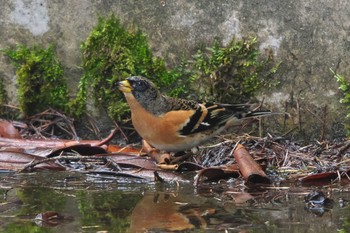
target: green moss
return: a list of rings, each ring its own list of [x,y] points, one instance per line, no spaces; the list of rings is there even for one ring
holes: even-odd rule
[[[82,104],[87,97],[87,85],[91,86],[96,103],[107,109],[109,116],[120,121],[128,110],[121,93],[115,88],[115,83],[128,77],[135,75],[139,75],[147,77],[154,81],[158,86],[171,86],[181,77],[180,70],[168,71],[163,60],[159,58],[154,57],[148,45],[147,37],[137,28],[132,26],[128,28],[124,27],[114,15],[104,18],[100,17],[97,25],[92,31],[87,39],[81,46],[83,57],[83,62],[82,66],[85,73],[80,83],[80,88],[77,97],[78,100],[76,105]],[[179,94],[182,90],[176,87],[172,94]],[[78,108],[83,111],[84,105]]]
[[[50,107],[54,108],[65,111],[68,103],[67,86],[63,76],[63,70],[59,61],[57,60],[53,46],[50,46],[46,49],[36,46],[30,48],[24,45],[17,45],[15,49],[8,49],[4,50],[5,54],[10,57],[16,68],[16,72],[18,87],[19,106],[23,114],[28,115],[32,115]]]
[[[264,58],[260,55],[255,37],[242,40],[233,39],[227,46],[223,46],[217,41],[209,48],[202,48],[194,55],[192,60],[182,59],[177,67],[167,68],[164,60],[153,55],[148,43],[147,37],[141,30],[134,26],[125,27],[113,14],[105,18],[99,17],[97,25],[93,29],[87,39],[81,45],[83,75],[80,80],[78,91],[75,98],[70,100],[67,96],[67,86],[63,76],[63,69],[56,57],[52,45],[45,49],[38,47],[29,48],[23,45],[19,45],[14,49],[8,49],[4,52],[10,57],[17,68],[16,72],[18,80],[20,109],[26,115],[31,115],[50,107],[57,109],[74,116],[81,116],[86,110],[86,104],[90,91],[96,104],[107,110],[109,116],[113,119],[120,121],[129,118],[129,109],[123,98],[122,93],[114,86],[117,82],[133,75],[140,75],[149,78],[164,92],[171,96],[189,98],[196,98],[201,100],[227,103],[244,102],[251,98],[263,87],[277,84],[273,76],[280,64],[275,64],[271,58]]]
[[[6,90],[3,79],[0,76],[0,110],[1,108],[1,107],[7,103],[7,99],[8,99]]]
[[[226,47],[221,46],[217,40],[212,47],[205,49],[199,49],[194,58],[193,71],[194,69],[194,79],[199,80],[201,85],[198,89],[201,89],[203,93],[209,101],[216,101],[226,103],[239,102],[243,102],[247,101],[255,95],[257,91],[264,87],[274,85],[278,83],[273,77],[279,67],[279,63],[275,63],[271,58],[263,58],[260,53],[257,47],[257,42],[256,38],[249,38],[242,40],[236,40],[234,37]]]
[[[337,81],[339,85],[339,89],[341,90],[343,94],[342,98],[340,98],[340,103],[344,104],[347,108],[347,113],[346,118],[344,122],[344,127],[346,131],[347,136],[349,137],[350,135],[350,84],[346,79],[345,77],[339,74],[338,74],[332,70],[330,71],[333,73],[334,77]]]
[[[6,90],[3,79],[2,78],[1,76],[0,79],[0,117],[3,117],[5,115],[6,109],[5,105],[7,104],[7,99],[8,99]]]
[[[200,49],[191,61],[182,58],[180,65],[172,69],[167,68],[163,59],[154,57],[148,45],[147,37],[137,28],[132,26],[128,28],[124,27],[115,16],[112,15],[106,18],[99,18],[98,23],[81,47],[83,55],[83,67],[85,74],[80,83],[80,87],[75,106],[83,113],[85,103],[87,96],[88,85],[90,85],[97,104],[101,105],[108,110],[108,114],[114,119],[119,120],[124,119],[129,110],[124,101],[121,93],[115,89],[114,84],[118,81],[134,75],[141,75],[149,78],[165,92],[170,96],[181,97],[196,96],[200,99],[229,103],[248,100],[260,89],[275,82],[272,77],[279,65],[274,63],[272,59],[261,59],[255,38],[249,38],[245,40],[232,40],[227,47],[221,47],[217,41],[210,49]]]

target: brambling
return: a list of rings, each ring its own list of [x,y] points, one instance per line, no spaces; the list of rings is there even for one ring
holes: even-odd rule
[[[197,146],[218,134],[230,126],[239,125],[243,119],[271,114],[271,111],[251,111],[247,110],[247,105],[243,104],[223,104],[199,103],[195,101],[175,98],[163,95],[151,81],[143,77],[138,76],[134,76],[118,83],[118,88],[123,92],[127,102],[130,107],[133,126],[140,136],[150,144],[157,149],[169,152],[176,152],[189,150]]]

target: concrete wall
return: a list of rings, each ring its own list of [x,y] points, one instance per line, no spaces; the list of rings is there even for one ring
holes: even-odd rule
[[[215,37],[221,38],[225,44],[232,36],[241,37],[249,35],[257,36],[262,52],[271,47],[277,60],[283,61],[278,75],[282,85],[274,90],[268,90],[263,94],[265,101],[280,110],[291,112],[292,118],[287,121],[289,127],[282,130],[286,131],[294,127],[319,139],[324,135],[336,135],[340,127],[338,123],[344,118],[344,107],[339,104],[339,94],[336,83],[329,69],[329,67],[350,78],[349,61],[350,39],[350,0],[312,0],[307,1],[299,0],[290,1],[282,0],[218,0],[214,1],[202,0],[191,1],[185,0],[162,0],[136,1],[98,0],[94,1],[82,0],[0,0],[1,5],[0,18],[0,49],[19,43],[30,45],[52,43],[57,45],[59,57],[66,69],[66,77],[72,84],[73,90],[79,79],[81,72],[78,67],[82,58],[79,49],[81,41],[84,41],[97,21],[98,15],[107,15],[113,12],[126,24],[135,23],[147,34],[154,53],[165,58],[170,65],[177,62],[182,53],[191,56],[199,43],[211,43]],[[0,55],[0,75],[5,79],[10,94],[15,102],[15,74],[7,59]],[[336,131],[333,126],[338,126]]]

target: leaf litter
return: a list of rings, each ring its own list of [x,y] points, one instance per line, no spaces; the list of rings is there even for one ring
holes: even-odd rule
[[[65,119],[58,119],[54,121],[43,121],[39,119],[47,118],[52,112],[55,118],[66,117],[55,112],[46,111],[41,115],[37,115],[38,119],[31,118],[32,123],[1,121],[0,130],[0,169],[4,171],[12,171],[20,173],[47,170],[57,171],[64,170],[77,173],[87,177],[88,181],[97,182],[102,177],[109,179],[128,179],[152,181],[157,183],[180,182],[193,182],[198,193],[223,193],[237,205],[254,200],[258,202],[279,201],[279,196],[288,191],[290,187],[298,184],[331,183],[349,183],[350,169],[350,141],[336,142],[323,141],[308,145],[302,145],[284,138],[274,137],[270,135],[264,138],[247,135],[237,137],[227,136],[219,137],[220,143],[210,146],[201,147],[195,154],[189,153],[173,155],[160,152],[151,148],[145,142],[143,147],[135,145],[122,146],[110,143],[119,127],[115,128],[108,137],[102,140],[82,140],[78,138],[72,121]],[[333,201],[321,191],[313,191],[309,193],[302,189],[298,192],[305,195],[306,210],[320,215],[332,208]],[[62,218],[59,213],[47,211],[38,215],[46,217],[38,220],[54,225],[61,220],[70,220],[69,216]],[[231,182],[231,186],[224,188],[216,186],[222,181]],[[60,124],[59,129],[61,139],[57,138],[55,124]],[[271,196],[270,190],[279,190],[278,194]],[[14,131],[15,127],[19,132]]]
[[[30,171],[39,169],[58,170],[75,170],[88,173],[100,173],[104,172],[115,173],[116,176],[133,174],[135,177],[149,179],[156,170],[161,176],[168,172],[180,177],[184,171],[201,171],[196,175],[195,184],[206,180],[210,181],[219,180],[225,177],[237,178],[242,177],[245,182],[258,183],[265,183],[285,181],[291,181],[310,182],[326,180],[338,181],[349,180],[350,170],[350,141],[346,141],[335,143],[324,141],[304,146],[287,139],[269,136],[264,138],[246,135],[229,139],[225,138],[223,142],[213,146],[203,147],[195,154],[191,153],[186,153],[176,156],[156,150],[144,141],[143,146],[122,146],[109,143],[119,129],[117,126],[105,140],[79,140],[72,119],[54,110],[50,109],[30,118],[27,123],[21,122],[11,122],[4,120],[0,120],[0,169],[14,171]],[[58,139],[54,133],[59,131],[63,135],[74,139]]]

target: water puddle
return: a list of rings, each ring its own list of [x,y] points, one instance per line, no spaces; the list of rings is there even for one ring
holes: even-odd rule
[[[202,184],[198,187],[194,187],[192,183],[178,182],[157,183],[140,180],[133,178],[116,178],[105,176],[97,176],[85,175],[74,172],[39,172],[22,174],[14,173],[5,173],[1,175],[0,190],[2,197],[0,205],[0,232],[7,232],[114,232],[268,232],[350,232],[350,188],[349,184],[333,186],[329,185],[314,187],[305,187],[292,185],[281,187],[246,187],[240,182],[232,180],[217,184]],[[319,206],[305,203],[305,197],[313,190],[321,190],[330,201],[328,206]]]

